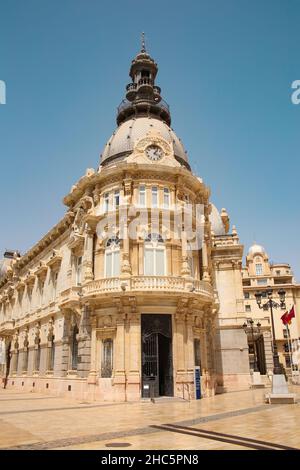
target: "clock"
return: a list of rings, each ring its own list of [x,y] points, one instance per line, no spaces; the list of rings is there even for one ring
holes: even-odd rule
[[[153,145],[149,145],[146,149],[145,152],[148,158],[152,161],[157,161],[161,159],[164,155],[164,154],[163,150],[159,146],[152,144]]]

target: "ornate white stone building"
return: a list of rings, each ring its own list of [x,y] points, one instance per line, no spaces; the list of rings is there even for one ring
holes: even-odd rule
[[[132,62],[130,70],[131,83],[126,87],[126,98],[118,108],[116,129],[104,148],[98,170],[89,169],[64,198],[67,209],[64,217],[44,237],[22,256],[9,252],[1,266],[0,287],[0,333],[4,362],[0,369],[8,387],[69,395],[77,398],[124,401],[153,396],[175,396],[194,399],[194,367],[200,365],[202,395],[207,397],[220,392],[248,388],[250,376],[247,337],[242,327],[246,319],[242,273],[243,248],[234,227],[229,233],[229,217],[223,208],[220,214],[210,201],[210,189],[191,170],[183,144],[172,129],[169,107],[162,99],[160,88],[155,84],[157,65],[143,47]],[[183,214],[188,214],[194,238],[188,236]]]

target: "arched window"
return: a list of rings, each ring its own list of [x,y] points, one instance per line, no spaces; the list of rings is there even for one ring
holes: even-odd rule
[[[75,325],[72,331],[71,342],[71,369],[73,370],[77,370],[78,364],[78,341],[77,336],[79,332],[77,325]]]
[[[166,271],[165,263],[165,247],[163,238],[159,234],[153,233],[149,233],[145,240],[144,251],[144,274],[151,276],[164,276]]]
[[[107,240],[105,252],[105,277],[116,277],[120,275],[120,241],[118,237],[112,237]]]

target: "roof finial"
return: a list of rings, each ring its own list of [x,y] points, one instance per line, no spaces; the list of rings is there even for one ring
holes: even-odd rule
[[[141,34],[141,44],[142,42],[141,52],[145,53],[146,52],[145,41],[145,34],[143,31]]]

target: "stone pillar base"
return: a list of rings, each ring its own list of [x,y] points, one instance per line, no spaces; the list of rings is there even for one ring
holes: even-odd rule
[[[127,401],[126,386],[126,378],[125,373],[118,373],[114,376],[113,381],[113,393],[114,401]]]
[[[260,372],[256,372],[254,371],[252,376],[252,380],[251,387],[253,389],[265,388],[265,383],[264,385],[261,381],[261,376]]]
[[[87,380],[87,384],[97,384],[97,373],[92,371],[91,371],[88,376]]]
[[[126,391],[127,401],[136,401],[140,399],[141,397],[141,388],[140,377],[138,372],[130,374],[129,374],[126,387]]]
[[[283,394],[275,394],[271,393],[265,395],[266,402],[270,404],[295,404],[296,402],[296,394],[289,393]]]
[[[250,374],[225,374],[217,376],[217,386],[216,393],[224,393],[234,391],[239,391],[246,390],[250,388],[251,380]]]

